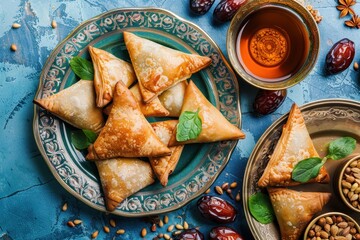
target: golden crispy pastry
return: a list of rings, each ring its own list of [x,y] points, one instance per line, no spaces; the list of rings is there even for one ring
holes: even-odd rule
[[[137,77],[140,85],[140,90],[144,101],[146,102],[150,101],[167,89],[179,82],[187,79],[194,73],[210,65],[211,61],[210,57],[195,55],[197,54],[188,54],[164,46],[149,40],[137,36],[128,32],[124,32],[124,40],[127,48]]]
[[[295,103],[293,104],[287,122],[283,127],[282,135],[278,141],[277,144],[264,172],[258,182],[258,186],[262,187],[271,186],[288,186],[297,185],[301,183],[292,180],[291,176],[294,166],[300,161],[312,157],[319,157],[319,156],[314,146],[306,127],[304,119],[300,110]],[[309,182],[322,182],[326,183],[329,182],[329,175],[324,166],[323,166],[316,178],[310,180]]]
[[[165,91],[158,97],[161,103],[169,112],[169,116],[174,117],[179,117],[180,115],[186,88],[188,84],[187,81],[182,81]]]
[[[109,211],[114,211],[118,204],[128,197],[149,185],[153,183],[155,178],[149,163],[135,158],[118,158],[114,159],[109,159],[102,161],[95,161],[99,174],[102,187],[105,197],[106,209]]]
[[[157,97],[155,98],[151,101],[147,103],[143,102],[141,96],[138,83],[134,85],[134,86],[130,88],[130,90],[133,94],[139,105],[142,113],[147,117],[152,117],[150,116],[157,117],[169,116],[169,111],[162,105],[160,101]],[[109,115],[110,112],[112,107],[112,103],[105,108],[104,109],[104,113],[108,115]]]
[[[89,46],[89,51],[93,62],[94,70],[94,83],[96,94],[96,103],[98,107],[103,107],[111,101],[113,97],[113,93],[115,85],[118,81],[122,81],[128,88],[136,79],[136,76],[133,69],[131,64],[116,57],[110,53],[100,49],[93,47]]]
[[[160,182],[163,186],[167,186],[169,176],[174,170],[180,158],[184,145],[181,145],[168,148],[173,152],[170,156],[166,156],[153,158],[149,158],[151,166]],[[152,126],[155,132],[162,142],[167,145],[174,130],[179,120],[166,120],[168,121],[157,122],[151,123]]]
[[[216,107],[213,106],[205,97],[192,81],[190,81],[186,90],[182,110],[181,112],[187,111],[191,111],[195,112],[199,109],[199,116],[202,121],[202,130],[199,136],[195,139],[182,142],[176,142],[176,128],[170,140],[169,146],[172,146],[182,144],[194,143],[211,142],[227,140],[233,140],[240,139],[245,137],[244,133],[238,128],[229,122]]]
[[[330,199],[331,193],[315,192],[300,192],[283,188],[268,188],[268,190],[271,201],[278,223],[280,227],[281,236],[281,240],[295,240],[299,239],[304,230],[312,218],[314,214],[320,212],[324,206]]]
[[[69,87],[55,94],[45,98],[41,99],[35,99],[33,102],[57,116],[63,120],[76,127],[82,129],[90,130],[98,133],[105,123],[101,109],[96,107],[95,100],[95,92],[94,88],[93,81],[81,80]]]
[[[171,154],[171,151],[161,141],[157,136],[149,123],[141,112],[137,102],[128,88],[120,81],[116,85],[114,93],[114,104],[107,121],[100,133],[94,144],[90,145],[88,149],[88,154],[85,158],[89,160],[106,159],[117,157],[157,157]]]

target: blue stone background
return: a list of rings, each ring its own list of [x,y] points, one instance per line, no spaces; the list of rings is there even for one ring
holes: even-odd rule
[[[226,34],[229,23],[221,24],[213,24],[212,12],[219,0],[215,3],[210,11],[204,16],[196,16],[189,11],[189,0],[78,0],[1,0],[0,5],[0,239],[42,239],[89,239],[92,232],[99,229],[98,239],[140,239],[140,230],[144,227],[150,228],[150,224],[141,218],[124,218],[105,214],[92,209],[65,191],[51,174],[37,149],[32,133],[33,106],[32,101],[38,86],[38,81],[42,67],[50,53],[60,41],[64,38],[81,22],[111,9],[125,7],[142,7],[151,6],[165,8],[198,25],[213,38],[226,55]],[[316,100],[330,98],[342,98],[360,100],[359,72],[354,71],[352,67],[338,75],[328,76],[324,75],[324,61],[326,53],[334,43],[346,36],[356,43],[355,61],[360,61],[360,30],[344,27],[344,19],[339,19],[339,11],[336,10],[337,0],[314,0],[305,2],[318,9],[323,17],[323,21],[319,25],[321,36],[321,47],[318,61],[313,71],[304,81],[289,89],[287,97],[283,105],[275,113],[262,117],[255,116],[252,109],[252,103],[257,90],[239,78],[242,118],[242,127],[247,136],[245,140],[240,140],[228,165],[214,184],[219,186],[223,183],[236,181],[239,183],[236,191],[241,191],[243,175],[249,155],[257,141],[270,124],[289,111],[291,105],[294,101],[299,105]],[[178,223],[185,219],[192,227],[199,226],[201,231],[206,235],[215,224],[199,216],[194,201],[182,208],[169,214],[170,222]],[[248,239],[252,239],[243,213],[242,204],[229,200],[235,205],[239,212],[237,220],[231,225]],[[102,231],[102,225],[107,225],[110,218],[117,220],[117,228],[112,228],[108,235]],[[80,218],[84,223],[75,228],[66,227],[66,221]],[[119,236],[114,233],[119,227],[127,230],[124,235]],[[18,29],[10,29],[13,22],[21,23],[22,27]],[[69,208],[65,213],[60,210],[64,202],[68,202]],[[18,46],[17,52],[11,52],[9,48],[13,42]],[[50,25],[52,19],[56,20],[58,28],[52,29]],[[152,239],[157,233],[149,233],[145,239]],[[360,2],[353,8],[360,14]],[[165,227],[160,231],[165,233]],[[225,199],[230,199],[224,194]]]

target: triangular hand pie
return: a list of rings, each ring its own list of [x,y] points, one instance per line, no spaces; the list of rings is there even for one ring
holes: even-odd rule
[[[184,145],[181,145],[168,148],[173,152],[170,156],[166,156],[153,158],[149,158],[151,166],[160,182],[163,186],[167,186],[169,176],[174,170],[180,158]],[[168,121],[157,122],[151,123],[152,126],[155,132],[159,137],[163,143],[167,145],[174,130],[179,120],[166,120]]]
[[[319,156],[314,146],[306,127],[304,119],[300,110],[295,103],[293,104],[287,122],[283,127],[283,130],[280,139],[279,139],[272,155],[263,174],[258,182],[258,186],[262,187],[271,186],[288,186],[301,184],[292,180],[291,176],[294,166],[300,161],[312,157],[319,157]],[[323,166],[316,178],[310,180],[309,182],[329,182],[329,175],[324,166]]]
[[[181,112],[187,111],[191,111],[195,112],[199,109],[199,116],[202,121],[202,130],[199,136],[195,139],[182,142],[176,142],[176,128],[169,142],[169,146],[172,146],[182,144],[194,143],[211,142],[227,140],[235,140],[240,139],[245,137],[244,133],[238,128],[229,122],[222,114],[218,109],[211,104],[196,86],[191,80],[186,89],[183,105]]]
[[[114,159],[109,159],[102,161],[95,161],[99,174],[102,187],[105,197],[106,209],[109,211],[114,211],[118,204],[128,197],[149,185],[153,183],[155,178],[149,163],[135,158],[118,158]]]
[[[131,64],[116,57],[110,53],[100,49],[93,47],[89,46],[89,51],[93,62],[94,70],[94,83],[97,99],[96,97],[96,102],[98,107],[103,107],[111,101],[113,97],[113,93],[115,85],[118,81],[122,81],[128,88],[136,79],[136,76],[133,69]]]
[[[100,131],[105,123],[101,109],[96,107],[95,100],[95,92],[94,88],[93,81],[81,80],[69,87],[55,94],[45,98],[41,99],[35,99],[33,102],[57,116],[63,120],[76,127],[82,129],[90,130],[96,132]]]
[[[164,46],[149,40],[137,36],[128,32],[124,32],[124,40],[127,48],[137,77],[140,85],[140,90],[144,101],[147,102],[160,94],[167,89],[179,82],[187,79],[194,73],[210,65],[211,61],[210,57],[195,55],[197,54],[188,54]]]
[[[157,157],[171,154],[171,151],[161,141],[157,136],[149,123],[141,112],[137,102],[128,88],[120,81],[116,85],[114,95],[114,103],[107,121],[100,133],[94,144],[90,145],[88,149],[88,154],[85,158],[89,160],[106,159],[117,157]]]
[[[268,188],[268,190],[271,201],[278,223],[280,227],[281,236],[281,240],[295,240],[299,239],[304,230],[312,218],[314,214],[320,212],[325,204],[330,200],[331,193],[314,192],[300,192],[283,188]]]
[[[140,85],[136,84],[134,86],[130,88],[130,90],[133,94],[139,105],[142,113],[147,117],[160,117],[167,116],[169,115],[169,111],[162,105],[160,101],[157,97],[152,100],[151,101],[146,103],[142,101],[142,98],[140,93],[139,86]],[[112,103],[105,108],[104,109],[104,113],[108,115],[109,115],[110,112],[112,107]]]
[[[169,112],[169,116],[174,117],[179,117],[180,115],[185,93],[186,88],[188,84],[187,81],[182,81],[165,91],[158,97],[161,103]]]

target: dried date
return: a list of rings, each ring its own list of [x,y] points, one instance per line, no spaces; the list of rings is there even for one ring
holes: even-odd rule
[[[217,21],[221,22],[225,22],[231,20],[239,8],[244,5],[247,1],[248,0],[221,0],[219,4],[216,7],[214,11],[213,16]]]
[[[226,240],[230,239],[235,240],[244,240],[244,238],[238,233],[233,229],[229,227],[221,226],[219,227],[215,227],[211,229],[210,234],[210,240]]]
[[[347,69],[353,61],[355,53],[355,43],[350,40],[346,38],[344,38],[333,45],[333,46],[328,53],[326,57],[326,71],[331,74],[334,74],[339,73]]]
[[[206,218],[219,223],[229,223],[234,221],[236,217],[237,213],[236,209],[229,203],[226,201],[220,198],[212,196],[204,196],[198,200],[197,205],[198,208],[201,214]]]
[[[209,11],[209,10],[213,4],[215,0],[190,0],[190,7],[191,11],[197,14],[203,15],[204,14]]]
[[[198,230],[194,228],[192,229],[188,229],[182,232],[178,235],[176,235],[174,239],[177,240],[204,240],[204,235]]]
[[[269,114],[275,111],[282,104],[286,97],[286,90],[259,90],[259,91],[256,96],[255,99],[253,106],[254,110],[257,114],[264,115]]]

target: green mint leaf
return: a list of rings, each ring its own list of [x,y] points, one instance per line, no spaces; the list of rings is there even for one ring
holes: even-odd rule
[[[93,80],[94,78],[94,71],[93,64],[89,61],[85,59],[78,56],[76,56],[72,58],[70,62],[70,65],[75,74],[80,78],[84,80]]]
[[[179,118],[179,122],[177,125],[176,140],[180,142],[183,141],[192,140],[190,139],[195,139],[198,137],[202,130],[202,121],[199,116],[199,108],[196,112],[188,111],[183,112],[180,116]]]
[[[354,138],[348,137],[343,137],[330,142],[328,150],[329,152],[327,156],[326,157],[334,160],[338,160],[343,158],[349,155],[355,150],[356,146],[356,141]]]
[[[273,222],[275,218],[274,210],[273,210],[270,199],[268,195],[260,192],[259,192],[255,194],[254,194],[249,197],[249,209],[252,216],[259,222],[263,224],[267,224]]]
[[[82,130],[76,130],[71,133],[71,141],[73,145],[74,145],[76,149],[80,150],[87,149],[88,147],[91,143],[88,139],[88,138]]]
[[[97,134],[94,132],[90,130],[86,130],[84,129],[82,130],[85,135],[87,138],[87,139],[90,143],[94,143],[97,138]]]
[[[319,174],[320,169],[324,164],[327,161],[322,161],[322,159],[317,157],[313,157],[313,158],[304,159],[296,164],[292,172],[292,179],[295,181],[299,182],[304,183],[315,177]]]

